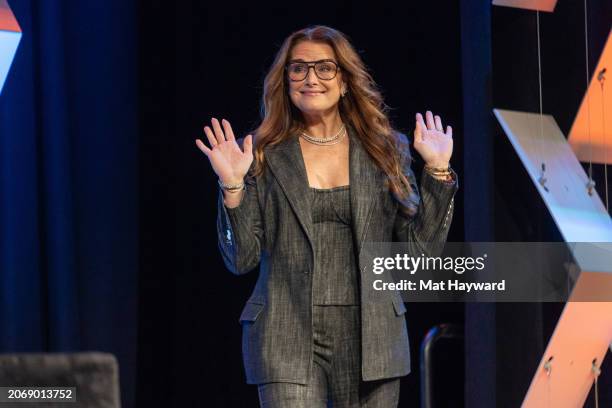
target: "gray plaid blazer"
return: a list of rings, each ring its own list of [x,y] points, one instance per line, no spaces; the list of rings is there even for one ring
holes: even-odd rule
[[[298,137],[293,137],[264,150],[267,165],[263,174],[255,179],[247,177],[246,191],[238,208],[226,208],[223,202],[223,191],[218,188],[218,208],[217,227],[219,248],[226,267],[235,274],[245,274],[259,265],[259,276],[255,287],[240,316],[243,330],[242,347],[247,383],[286,382],[307,384],[312,370],[312,281],[314,260],[308,182]],[[406,241],[413,255],[438,253],[446,239],[453,214],[453,197],[459,185],[440,182],[423,171],[420,194],[410,164],[411,159],[408,141],[405,135],[398,134],[398,148],[405,159],[403,169],[415,192],[409,199],[419,204],[415,217],[408,217],[398,211],[400,201],[384,187],[385,173],[378,168],[351,129],[349,133],[350,200],[355,250],[361,251],[364,242]],[[402,376],[410,373],[410,351],[405,316],[406,309],[399,293],[387,291],[375,297],[366,282],[373,281],[360,262],[361,280],[361,307],[362,377],[364,381]]]

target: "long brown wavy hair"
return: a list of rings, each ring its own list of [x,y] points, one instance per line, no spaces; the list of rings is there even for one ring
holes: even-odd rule
[[[401,168],[410,163],[402,163],[398,148],[398,134],[391,126],[387,113],[388,109],[377,86],[360,57],[345,35],[339,31],[329,27],[320,25],[303,29],[295,32],[285,39],[266,76],[264,82],[261,110],[262,121],[254,132],[255,140],[253,176],[262,175],[265,163],[264,148],[269,145],[273,146],[304,129],[304,122],[300,111],[292,104],[288,92],[289,86],[285,71],[293,47],[300,41],[309,41],[324,42],[332,47],[346,83],[348,92],[339,102],[339,110],[342,120],[353,128],[365,149],[378,167],[387,174],[386,184],[392,192],[403,201],[402,211],[409,215],[414,215],[417,203],[406,197],[412,197],[413,191]]]

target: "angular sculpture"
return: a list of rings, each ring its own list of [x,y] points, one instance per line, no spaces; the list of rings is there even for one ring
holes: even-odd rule
[[[612,302],[606,302],[612,292],[612,221],[596,191],[588,192],[589,179],[552,116],[532,113],[494,109],[494,113],[512,144],[545,203],[559,230],[572,251],[579,273],[570,296],[535,374],[522,406],[526,408],[548,406],[558,408],[583,406],[591,386],[612,339]]]

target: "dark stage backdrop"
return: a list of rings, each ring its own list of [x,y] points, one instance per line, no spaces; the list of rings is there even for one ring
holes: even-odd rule
[[[115,353],[119,361],[124,406],[133,407],[136,366],[138,248],[137,105],[136,9],[134,3],[122,0],[60,1],[11,0],[10,4],[23,31],[23,36],[0,100],[0,353],[15,352],[98,350]]]
[[[458,5],[448,1],[355,3],[351,1],[318,3],[254,2],[238,6],[223,2],[182,1],[176,4],[159,1],[140,2],[141,21],[141,117],[142,129],[141,158],[141,303],[139,400],[143,407],[179,406],[252,407],[257,405],[256,387],[245,384],[241,355],[239,314],[255,282],[257,271],[241,277],[234,276],[224,268],[217,247],[215,226],[217,191],[216,178],[205,156],[195,147],[194,139],[202,136],[202,127],[213,117],[230,119],[237,135],[243,136],[257,125],[263,77],[283,39],[293,31],[312,24],[326,24],[339,29],[349,35],[384,92],[395,126],[412,135],[415,112],[430,109],[441,114],[445,122],[453,125],[456,142],[453,164],[461,175],[463,139],[461,113],[460,39]],[[402,380],[402,406],[417,406],[419,399],[419,345],[427,329],[440,321],[462,324],[463,304],[414,304],[408,306],[408,320],[413,358],[413,373]],[[456,380],[444,389],[453,396],[452,407],[462,403],[461,355],[457,355]],[[459,192],[456,218],[451,231],[451,240],[462,240],[462,196]],[[423,163],[419,160],[415,166],[420,169]]]
[[[489,7],[489,2],[329,2],[322,5],[273,2],[238,5],[225,2],[180,1],[61,1],[12,0],[11,5],[25,33],[0,101],[0,352],[98,350],[114,352],[120,363],[124,407],[255,407],[256,389],[244,383],[238,316],[255,282],[257,272],[238,278],[226,271],[218,253],[215,231],[216,179],[205,156],[193,145],[212,116],[229,118],[240,136],[257,125],[262,80],[282,39],[294,30],[313,24],[328,24],[348,33],[382,88],[396,127],[411,135],[415,112],[431,109],[453,125],[456,140],[453,164],[461,177],[455,216],[449,239],[554,240],[560,237],[514,152],[489,111],[493,106],[536,111],[534,14],[529,12]],[[444,322],[464,324],[464,306],[469,358],[464,379],[460,352],[447,362],[446,380],[436,390],[449,406],[462,406],[464,381],[471,406],[518,406],[561,309],[559,305],[511,305],[409,304],[407,318],[412,341],[413,373],[402,380],[402,406],[419,406],[419,344],[429,326]],[[555,15],[543,16],[544,111],[554,113],[563,131],[568,130],[584,89],[581,1],[560,1]],[[610,1],[589,0],[592,68],[609,29]],[[609,402],[610,368],[604,367],[601,384]],[[421,160],[414,165],[420,174]]]

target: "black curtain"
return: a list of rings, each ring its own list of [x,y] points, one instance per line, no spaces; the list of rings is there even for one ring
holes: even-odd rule
[[[316,4],[279,2],[249,3],[238,6],[220,2],[183,1],[177,4],[158,1],[140,2],[141,27],[141,81],[143,140],[141,147],[142,215],[141,302],[139,402],[147,407],[196,406],[204,400],[209,407],[252,407],[257,405],[256,387],[246,385],[241,357],[239,314],[253,287],[257,271],[241,277],[232,276],[224,267],[217,249],[215,225],[217,188],[215,176],[205,156],[195,147],[194,140],[202,135],[202,128],[213,117],[230,119],[237,135],[244,135],[257,124],[263,77],[283,39],[293,31],[309,25],[324,24],[337,28],[349,35],[384,92],[395,125],[411,135],[414,125],[414,114],[429,109],[441,114],[445,122],[453,125],[457,141],[453,164],[461,175],[461,151],[463,143],[461,112],[460,44],[458,5],[442,1],[428,3],[398,2],[359,3],[346,1]],[[402,406],[417,406],[419,399],[419,345],[427,329],[440,322],[462,323],[463,306],[455,304],[410,304],[408,317],[414,373],[402,380]],[[451,240],[462,241],[461,192],[457,198],[457,216],[452,227]]]

